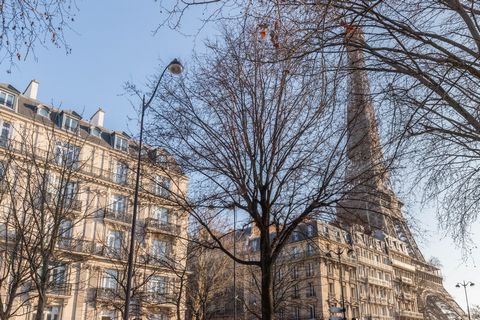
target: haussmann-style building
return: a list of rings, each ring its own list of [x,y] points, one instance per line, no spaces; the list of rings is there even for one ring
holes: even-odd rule
[[[106,320],[121,319],[125,294],[125,282],[132,214],[137,148],[136,141],[123,132],[109,130],[104,127],[105,112],[100,108],[90,119],[84,119],[74,111],[56,108],[37,100],[38,82],[33,80],[23,93],[9,84],[0,84],[0,197],[1,209],[0,240],[2,251],[0,270],[0,296],[3,313],[8,312],[12,319],[35,319],[37,314],[43,314],[41,320]],[[156,320],[177,319],[177,314],[184,314],[184,297],[179,294],[176,271],[185,267],[186,244],[181,241],[187,237],[187,214],[173,209],[171,204],[178,192],[185,192],[188,181],[166,151],[146,147],[142,152],[142,171],[135,251],[135,264],[132,291],[132,313],[134,318]]]

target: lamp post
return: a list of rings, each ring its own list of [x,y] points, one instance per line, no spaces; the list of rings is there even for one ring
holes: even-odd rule
[[[468,282],[464,281],[461,283],[457,283],[456,286],[458,288],[462,287],[463,285],[464,289],[465,296],[467,307],[468,319],[471,320],[470,312],[469,308],[469,304],[467,292],[467,286],[474,286],[474,283],[469,281]]]
[[[341,257],[345,250],[340,250],[338,247],[337,251],[329,250],[326,254],[327,257],[332,258],[332,253],[336,255],[337,255],[338,259],[340,274],[340,284],[341,294],[342,308],[343,320],[346,320],[346,312],[344,295],[343,288],[343,276],[341,264]],[[347,254],[353,253],[353,249],[347,249]]]
[[[144,94],[142,98],[142,105],[140,123],[140,132],[136,168],[136,176],[134,194],[134,198],[132,220],[128,260],[127,269],[127,280],[125,296],[125,302],[123,318],[125,320],[129,319],[130,304],[131,300],[132,282],[134,263],[135,249],[136,223],[138,211],[138,199],[140,182],[141,172],[141,161],[143,141],[144,117],[145,111],[149,107],[157,92],[161,81],[167,70],[173,74],[179,74],[183,71],[183,67],[177,59],[175,59],[169,63],[162,72],[156,83],[154,88],[147,102]]]

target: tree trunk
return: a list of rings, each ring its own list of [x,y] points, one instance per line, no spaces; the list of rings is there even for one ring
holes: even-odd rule
[[[261,257],[260,261],[261,265],[261,308],[262,320],[272,320],[274,315],[273,300],[273,290],[272,267],[273,263],[271,257],[270,236],[268,230],[262,230],[260,239],[261,253]]]
[[[44,258],[43,260],[44,262],[41,268],[41,272],[39,280],[38,291],[38,300],[36,310],[35,320],[43,320],[43,316],[46,302],[45,296],[46,298],[46,290],[48,278],[48,263],[45,261],[49,261],[48,260]]]

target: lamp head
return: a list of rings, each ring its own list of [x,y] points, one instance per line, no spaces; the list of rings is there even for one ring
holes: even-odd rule
[[[172,60],[168,66],[168,69],[172,74],[177,75],[183,72],[183,67],[179,60],[175,59],[173,60]]]
[[[461,286],[461,285],[457,283],[456,286],[458,288],[462,287]]]
[[[472,282],[471,281],[470,286],[473,286],[476,285]]]

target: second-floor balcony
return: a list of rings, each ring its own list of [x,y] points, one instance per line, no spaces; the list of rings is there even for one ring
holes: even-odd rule
[[[71,296],[71,292],[72,286],[70,283],[52,283],[51,285],[50,283],[47,289],[47,295],[49,295],[59,297],[67,297]]]
[[[177,235],[180,233],[181,229],[180,225],[175,224],[163,221],[153,218],[149,218],[145,219],[145,226],[153,231],[164,232],[172,234]]]
[[[130,225],[132,222],[132,216],[131,214],[124,211],[113,210],[108,208],[104,209],[99,214],[103,216],[104,220],[105,219]]]
[[[70,238],[62,237],[64,238],[59,238],[57,242],[57,247],[62,250],[81,254],[93,254],[95,250],[94,249],[94,244],[92,241],[79,239]]]
[[[125,292],[119,288],[107,288],[102,287],[98,288],[94,288],[93,291],[93,298],[96,300],[113,302],[114,301],[123,301],[125,297]]]
[[[158,305],[159,304],[171,304],[175,303],[176,298],[177,298],[175,294],[171,293],[170,291],[162,292],[152,291],[146,290],[142,295],[142,302],[146,304]]]

